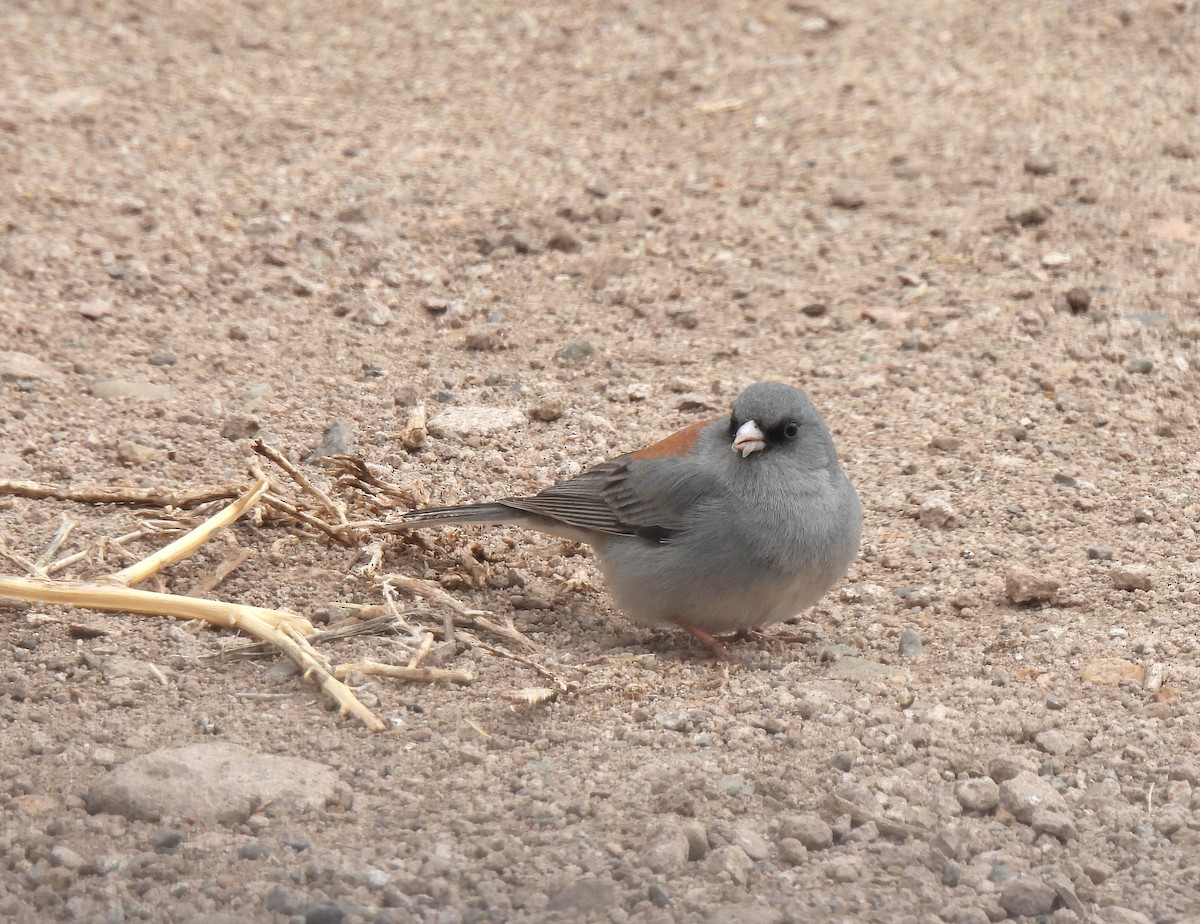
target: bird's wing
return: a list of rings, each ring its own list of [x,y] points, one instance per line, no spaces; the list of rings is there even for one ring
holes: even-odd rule
[[[722,493],[718,480],[693,463],[668,458],[643,460],[625,455],[590,469],[574,478],[526,498],[504,498],[502,504],[575,527],[616,535],[638,536],[652,541],[666,542],[684,527],[688,513],[699,502],[715,500]]]

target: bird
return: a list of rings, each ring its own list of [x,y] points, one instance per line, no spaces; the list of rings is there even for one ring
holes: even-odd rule
[[[617,607],[635,623],[649,627],[675,626],[690,634],[716,658],[731,661],[726,641],[761,636],[760,629],[792,618],[816,603],[847,572],[859,552],[862,513],[859,496],[840,464],[827,426],[805,391],[784,382],[766,382],[749,385],[734,401],[730,416],[696,422],[644,448],[625,453],[533,495],[465,505],[419,509],[403,515],[398,528],[474,524],[513,525],[590,545]]]

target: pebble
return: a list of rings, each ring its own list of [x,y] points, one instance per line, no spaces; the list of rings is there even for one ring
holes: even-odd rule
[[[1118,684],[1124,681],[1128,681],[1140,685],[1145,679],[1145,669],[1140,665],[1123,658],[1104,658],[1092,661],[1085,665],[1080,674],[1082,682],[1102,684]]]
[[[324,431],[320,445],[306,457],[305,462],[312,462],[319,458],[325,458],[349,453],[353,443],[355,427],[352,421],[342,419],[334,422]]]
[[[688,842],[687,860],[692,861],[702,860],[709,853],[710,847],[706,826],[701,821],[690,819],[681,824],[681,829]]]
[[[831,761],[831,766],[836,769],[842,772],[849,772],[853,769],[855,762],[855,758],[854,754],[848,751],[843,751],[836,754]]]
[[[347,909],[337,902],[319,902],[308,907],[304,914],[304,924],[340,924],[347,915]]]
[[[235,413],[227,416],[223,421],[221,427],[221,436],[228,441],[234,441],[253,438],[259,433],[262,427],[261,421],[256,416],[249,414]]]
[[[1005,576],[1005,595],[1012,602],[1018,604],[1052,602],[1056,597],[1061,582],[1055,578],[1020,567],[1009,569]]]
[[[1034,738],[1034,742],[1038,749],[1048,754],[1061,756],[1069,753],[1082,743],[1081,736],[1056,729],[1048,729],[1037,733]]]
[[[1022,227],[1034,227],[1045,223],[1052,216],[1052,209],[1042,203],[1037,203],[1011,209],[1006,215],[1007,220]]]
[[[168,401],[178,397],[176,390],[170,386],[147,382],[114,379],[96,382],[91,387],[91,396],[105,400],[115,400],[128,399],[138,401]]]
[[[862,876],[862,866],[860,861],[855,858],[848,857],[831,861],[827,867],[827,874],[830,879],[840,883],[850,883],[855,882]]]
[[[545,395],[538,398],[526,408],[525,414],[531,421],[550,422],[560,419],[563,415],[565,410],[565,403],[563,397],[556,395]]]
[[[906,628],[901,631],[899,642],[899,652],[902,657],[912,660],[920,658],[923,652],[923,642],[919,633],[915,630],[911,628]]]
[[[74,871],[83,867],[86,861],[79,853],[72,849],[63,845],[57,845],[50,850],[50,859],[54,866]]]
[[[954,436],[943,435],[941,436],[935,436],[930,442],[930,448],[947,453],[954,452],[961,448],[964,443],[964,439]]]
[[[461,405],[438,412],[427,423],[428,432],[436,438],[462,438],[472,436],[483,436],[519,430],[527,424],[527,418],[523,411],[513,408],[498,408],[474,405]]]
[[[567,911],[578,912],[585,919],[593,919],[596,915],[605,913],[617,904],[616,886],[612,880],[598,877],[581,877],[556,893],[549,901],[547,909],[551,911]]]
[[[177,357],[174,353],[166,352],[153,353],[147,358],[150,365],[162,367],[177,364]]]
[[[324,809],[335,794],[339,774],[333,768],[309,760],[256,753],[231,743],[216,742],[156,750],[120,765],[97,781],[85,795],[89,812],[119,815],[134,820],[156,820],[160,818],[194,818],[199,822],[241,824],[258,806],[270,805],[279,813]]]
[[[1091,306],[1092,298],[1091,292],[1084,287],[1076,286],[1068,290],[1065,296],[1068,307],[1073,314],[1081,314],[1087,312]]]
[[[657,884],[651,884],[647,891],[647,897],[653,905],[659,908],[663,908],[667,907],[671,904],[671,900],[668,894],[662,887]]]
[[[1131,373],[1138,374],[1146,374],[1152,371],[1154,363],[1151,359],[1144,357],[1135,357],[1128,362],[1128,369]]]
[[[1026,173],[1032,176],[1046,176],[1054,174],[1057,170],[1057,163],[1051,158],[1044,155],[1031,155],[1024,161],[1024,169]]]
[[[77,307],[77,311],[80,316],[89,320],[98,320],[107,316],[112,313],[113,307],[111,301],[100,299],[94,299],[82,303]]]
[[[829,201],[833,207],[846,210],[856,210],[863,207],[866,202],[866,197],[862,190],[854,186],[843,184],[831,188]]]
[[[958,525],[959,519],[957,511],[943,498],[934,497],[924,500],[918,509],[917,519],[920,525],[928,529],[950,529]]]
[[[803,813],[795,815],[785,816],[780,820],[779,833],[781,839],[790,838],[799,841],[807,850],[814,851],[827,849],[833,845],[833,830],[817,813]]]
[[[678,872],[688,861],[691,854],[691,845],[687,836],[678,824],[666,823],[650,839],[643,852],[643,861],[648,869],[655,873],[666,874]]]
[[[1061,841],[1074,840],[1078,839],[1079,832],[1070,815],[1065,812],[1045,806],[1038,806],[1033,812],[1030,823],[1035,832],[1051,834]]]
[[[965,811],[983,814],[988,814],[994,811],[999,802],[999,787],[993,779],[985,777],[960,780],[954,787],[955,798]]]
[[[266,909],[270,912],[291,916],[299,914],[304,908],[308,897],[298,890],[290,888],[281,884],[277,884],[271,888],[266,897],[265,903]]]
[[[1041,261],[1042,266],[1048,268],[1060,268],[1070,264],[1072,258],[1069,254],[1061,252],[1048,252],[1042,256]]]
[[[1012,778],[999,785],[999,805],[1024,824],[1030,824],[1036,809],[1044,807],[1065,813],[1068,809],[1062,796],[1047,779],[1027,771],[1023,771]]]
[[[1111,548],[1103,546],[1092,546],[1087,548],[1086,554],[1089,560],[1106,561],[1113,559],[1114,552]]]
[[[555,353],[555,357],[559,362],[568,364],[582,362],[593,357],[596,351],[594,345],[588,340],[584,339],[571,342],[563,346]]]
[[[779,858],[785,865],[797,866],[805,864],[808,859],[808,850],[802,842],[795,838],[787,837],[780,840],[777,844]]]
[[[829,668],[828,675],[831,679],[891,679],[905,676],[905,671],[900,668],[856,656],[839,657]]]
[[[548,249],[566,253],[576,253],[582,250],[582,243],[577,236],[565,229],[560,229],[551,234],[545,243]]]
[[[999,896],[1000,906],[1011,915],[1032,917],[1049,913],[1053,908],[1058,895],[1053,887],[1040,878],[1026,875],[1011,879],[1004,887]]]
[[[766,839],[758,832],[748,826],[738,826],[733,829],[730,841],[734,845],[742,848],[750,860],[757,862],[768,858],[771,853],[771,848]]]
[[[125,465],[132,466],[140,466],[152,460],[156,456],[156,451],[153,447],[131,440],[124,439],[117,441],[116,454],[118,461]]]
[[[1125,591],[1148,591],[1153,589],[1153,582],[1149,569],[1139,566],[1116,566],[1110,572],[1110,578],[1115,589]]]
[[[727,845],[712,851],[702,864],[703,871],[711,875],[726,875],[735,885],[744,886],[748,883],[753,863],[742,848],[735,845]]]
[[[506,349],[508,345],[508,336],[507,329],[499,325],[489,324],[470,329],[466,332],[463,344],[465,350],[479,352],[496,352]]]

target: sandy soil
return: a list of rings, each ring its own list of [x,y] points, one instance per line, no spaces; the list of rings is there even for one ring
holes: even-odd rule
[[[738,671],[705,660],[677,633],[642,631],[615,613],[586,551],[509,530],[431,531],[422,542],[388,540],[382,560],[274,522],[245,522],[163,575],[161,589],[185,594],[239,548],[253,554],[210,595],[328,619],[338,603],[381,603],[381,572],[442,581],[463,603],[509,619],[538,646],[531,659],[569,680],[572,692],[537,707],[505,698],[545,678],[462,638],[437,660],[476,675],[471,686],[419,686],[361,677],[360,696],[392,725],[377,735],[329,711],[317,689],[274,661],[213,661],[232,636],[184,622],[9,603],[0,607],[0,917],[13,921],[895,921],[1183,922],[1200,914],[1200,762],[1197,370],[1200,366],[1200,16],[1193,2],[720,4],[180,3],[8,0],[0,15],[0,476],[70,489],[247,484],[253,435],[301,462],[341,420],[352,450],[389,478],[443,504],[530,490],[727,407],[741,386],[769,378],[802,384],[825,414],[865,508],[863,554],[841,586],[786,631],[810,633],[811,644],[742,644]],[[89,812],[95,786],[154,750],[217,742],[319,762],[336,771],[336,794],[308,813],[269,805],[235,822]],[[9,553],[36,560],[66,518],[76,526],[59,554],[92,552],[60,577],[99,575],[126,561],[97,543],[132,531],[160,509],[2,496],[0,532]],[[356,638],[322,647],[333,660],[407,661],[406,638]],[[399,432],[422,401],[435,430],[424,450],[405,450]],[[77,639],[71,622],[105,632]],[[164,540],[130,543],[143,556]]]

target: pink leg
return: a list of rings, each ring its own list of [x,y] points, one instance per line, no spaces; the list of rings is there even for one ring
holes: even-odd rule
[[[726,646],[723,639],[717,637],[683,619],[674,619],[675,625],[687,632],[700,643],[707,648],[715,659],[727,662],[736,662]]]

